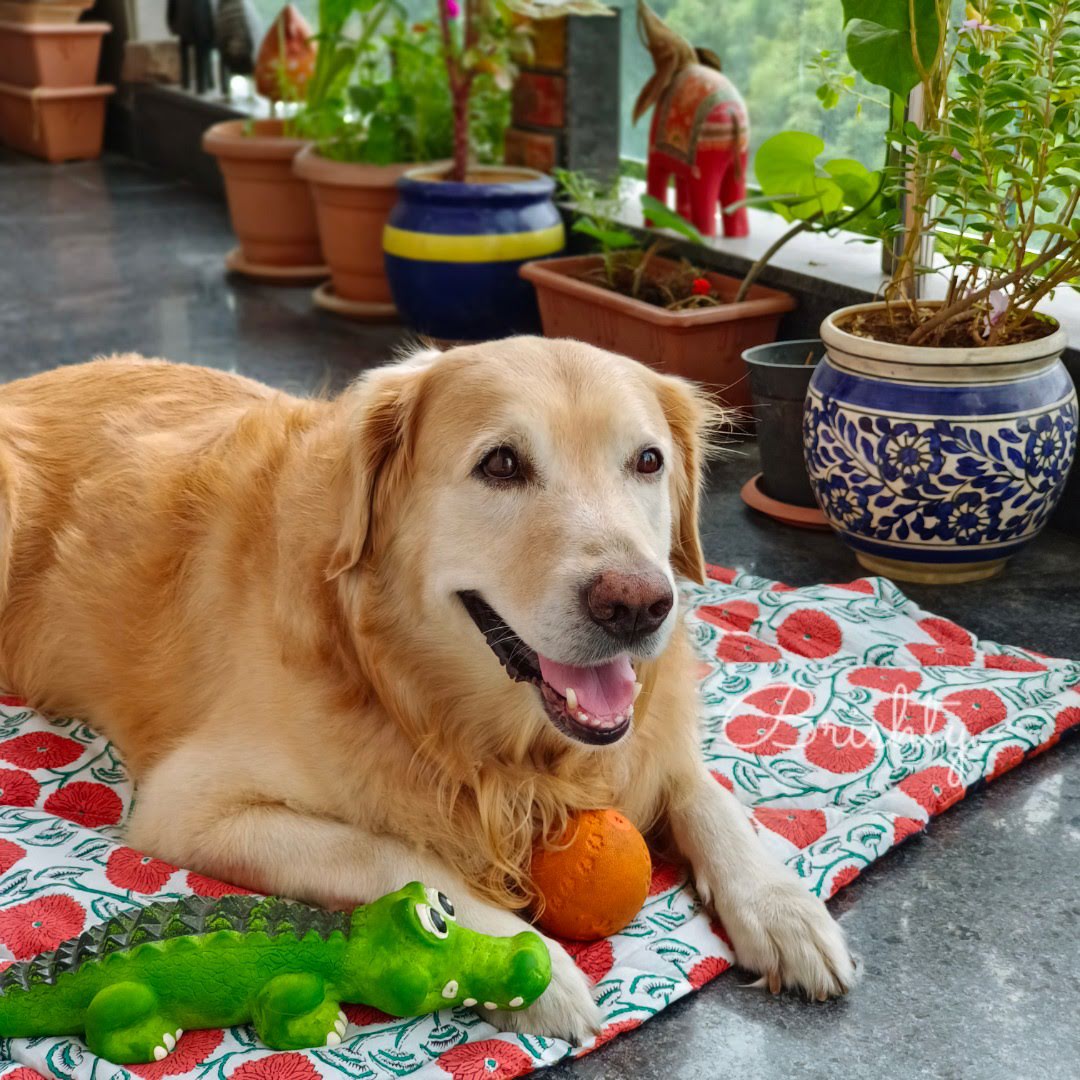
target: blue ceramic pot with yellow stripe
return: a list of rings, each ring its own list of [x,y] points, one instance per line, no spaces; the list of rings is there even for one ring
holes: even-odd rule
[[[533,286],[518,276],[518,268],[528,260],[560,252],[566,241],[561,218],[553,202],[554,181],[533,170],[500,166],[472,168],[469,183],[441,180],[446,166],[415,168],[398,181],[399,198],[384,230],[385,269],[395,304],[404,321],[417,332],[439,339],[457,341],[483,340],[539,331],[539,318]]]

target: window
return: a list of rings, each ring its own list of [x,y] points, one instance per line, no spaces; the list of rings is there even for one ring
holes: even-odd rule
[[[815,95],[820,79],[814,67],[820,49],[833,50],[845,73],[851,72],[843,55],[843,18],[841,0],[651,0],[650,6],[673,28],[695,45],[709,47],[720,57],[724,70],[746,100],[751,124],[751,156],[765,138],[789,127],[818,134],[825,140],[829,157],[854,157],[872,169],[882,165],[883,137],[887,124],[886,108],[867,104],[859,116],[856,101],[848,94],[834,110],[824,111]],[[635,99],[653,69],[651,58],[637,37],[636,0],[614,0],[622,11],[622,115],[621,148],[623,157],[645,159],[650,116],[632,126],[630,118]],[[884,102],[884,93],[858,84],[856,88]]]

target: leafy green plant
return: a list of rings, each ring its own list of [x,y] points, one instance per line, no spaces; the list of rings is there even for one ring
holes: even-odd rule
[[[885,171],[885,192],[903,198],[906,218],[889,226],[889,233],[902,232],[904,244],[886,291],[895,338],[913,345],[990,345],[1042,336],[1051,326],[1035,312],[1039,302],[1059,287],[1078,283],[1080,272],[1080,8],[1074,0],[987,0],[981,8],[968,5],[963,20],[951,20],[949,0],[844,0],[848,56],[855,69],[873,84],[887,89],[894,100],[888,141],[897,153]],[[946,297],[936,308],[918,304],[915,283],[918,276],[933,271],[918,262],[925,237],[933,237],[947,276]],[[896,104],[914,91],[923,115],[906,121]]]
[[[645,248],[630,230],[616,223],[622,204],[619,177],[604,185],[585,173],[556,169],[555,174],[564,198],[576,210],[572,230],[591,238],[598,246],[602,261],[602,278],[607,287],[640,299],[645,284],[651,285],[654,296],[664,300],[663,306],[673,310],[689,307],[713,306],[721,301],[701,272],[684,260],[679,273],[667,282],[650,281],[648,274],[653,258],[670,242],[661,236]],[[652,221],[653,227],[669,229],[692,243],[705,244],[704,238],[691,223],[651,195],[642,192],[640,199],[643,216]]]

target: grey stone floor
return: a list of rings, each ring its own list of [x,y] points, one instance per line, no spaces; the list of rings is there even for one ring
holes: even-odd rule
[[[551,1070],[551,1080],[623,1080],[793,1077],[838,1078],[1077,1078],[1080,1068],[1080,740],[1071,740],[970,797],[846,889],[833,906],[866,968],[864,983],[846,1000],[818,1006],[741,989],[730,974],[584,1060]],[[224,367],[288,388],[337,387],[366,366],[384,359],[404,337],[398,327],[361,327],[312,310],[306,290],[266,288],[222,277],[221,259],[231,243],[224,209],[187,188],[144,172],[121,160],[53,168],[0,152],[0,381],[119,349]],[[1080,541],[1050,530],[996,581],[952,590],[909,588],[916,601],[986,636],[1059,655],[1080,654]],[[708,558],[797,584],[856,576],[854,560],[830,535],[794,532],[749,513],[738,500],[738,487],[757,469],[753,444],[742,444],[713,470],[703,523]]]

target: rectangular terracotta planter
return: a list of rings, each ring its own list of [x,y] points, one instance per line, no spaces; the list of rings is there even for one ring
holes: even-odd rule
[[[750,347],[775,341],[780,315],[795,308],[796,300],[788,294],[759,285],[752,286],[746,301],[684,311],[670,311],[623,295],[581,279],[582,275],[602,264],[598,255],[584,255],[528,262],[519,271],[536,289],[545,336],[575,338],[631,357],[663,371],[704,383],[731,407],[750,406],[750,394],[742,352]],[[705,273],[720,297],[734,298],[740,279],[712,272]],[[659,269],[676,267],[674,261],[655,256],[653,262]]]
[[[51,162],[97,158],[101,154],[104,126],[106,98],[114,92],[113,86],[101,85],[77,88],[40,88],[30,89],[0,83],[0,141],[14,149]]]
[[[48,23],[0,22],[0,75],[5,83],[16,86],[65,88],[84,87],[96,82],[98,64],[103,36],[111,30],[109,23],[95,22],[67,24]]]

